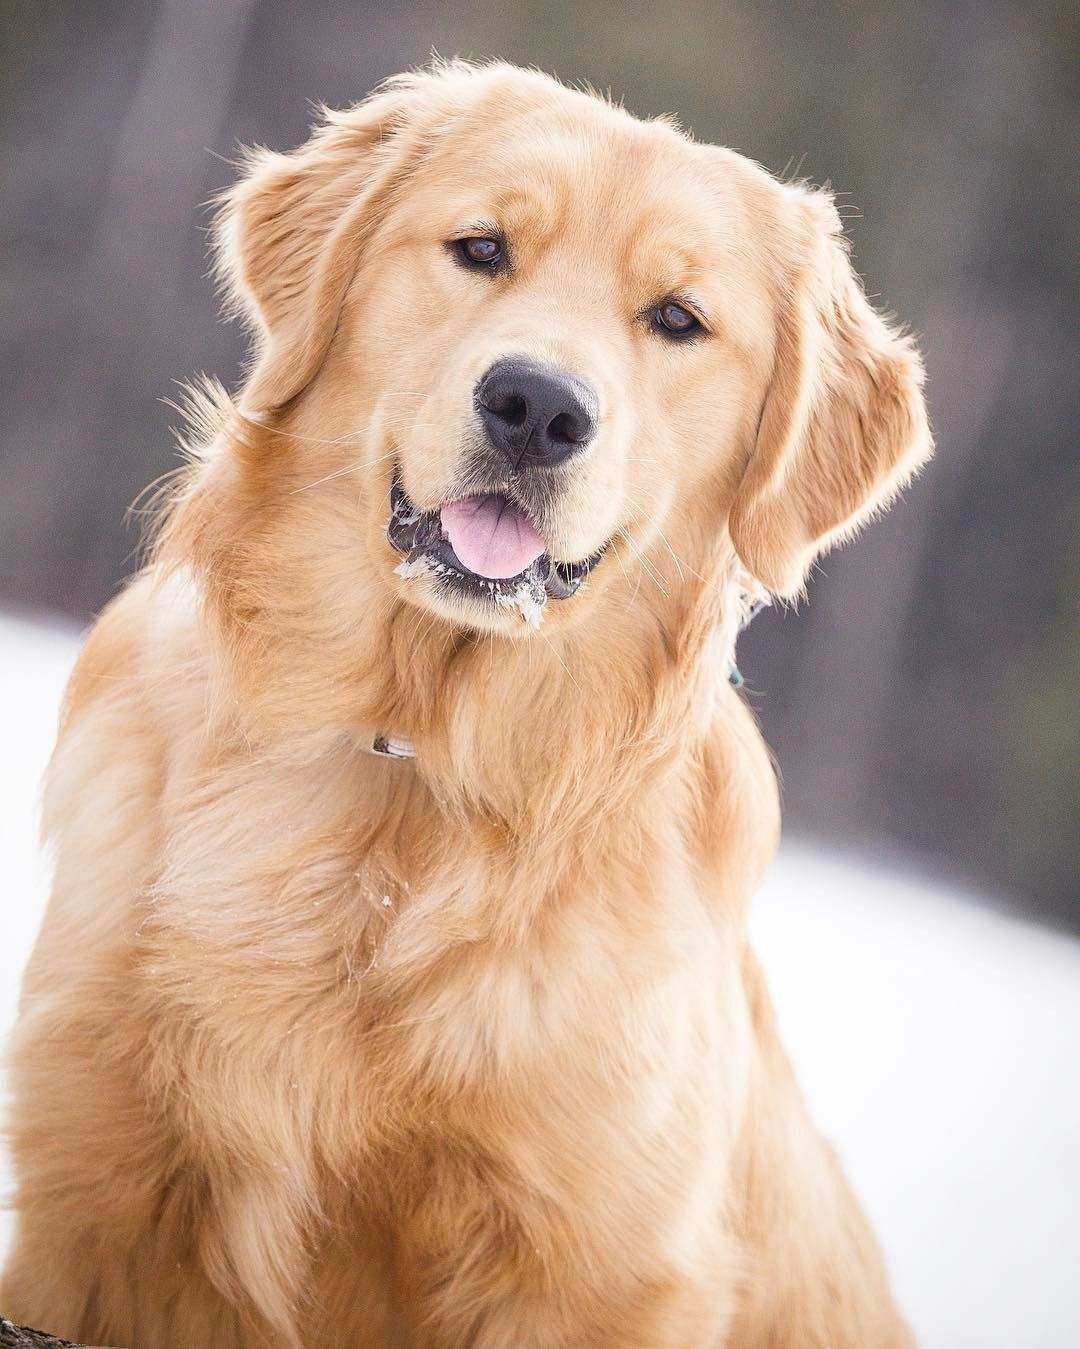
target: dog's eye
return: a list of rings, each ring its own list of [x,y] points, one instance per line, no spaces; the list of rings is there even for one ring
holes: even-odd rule
[[[496,238],[488,236],[465,237],[454,242],[453,246],[459,259],[465,266],[476,269],[494,270],[502,262],[504,253],[502,242]]]
[[[701,330],[703,326],[692,313],[675,301],[669,300],[658,306],[654,313],[654,326],[666,335],[678,338],[685,338]]]

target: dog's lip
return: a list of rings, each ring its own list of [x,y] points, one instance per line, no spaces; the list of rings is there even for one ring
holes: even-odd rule
[[[445,534],[440,517],[441,506],[425,512],[414,504],[405,489],[399,467],[394,474],[391,490],[391,515],[386,527],[387,539],[397,551],[405,554],[409,562],[414,562],[425,556],[458,576],[463,582],[473,584],[479,593],[494,596],[515,594],[523,584],[542,592],[544,598],[563,600],[575,594],[591,571],[604,556],[606,545],[585,559],[575,562],[559,562],[546,551],[522,572],[512,578],[493,580],[479,576],[461,563]]]

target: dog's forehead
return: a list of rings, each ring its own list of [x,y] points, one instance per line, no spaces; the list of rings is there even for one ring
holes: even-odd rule
[[[596,99],[570,93],[575,103],[501,109],[502,116],[493,120],[491,107],[480,106],[431,150],[416,187],[424,205],[449,223],[499,226],[513,241],[542,243],[561,238],[580,245],[628,247],[648,266],[648,254],[664,255],[672,265],[716,266],[735,252],[744,252],[750,235],[747,194],[749,162],[729,152],[721,169],[703,152],[711,148],[695,144],[667,124],[643,122]]]

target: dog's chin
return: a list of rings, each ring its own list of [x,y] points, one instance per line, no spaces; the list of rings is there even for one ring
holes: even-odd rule
[[[407,598],[455,623],[480,630],[523,636],[540,626],[551,606],[573,602],[587,586],[589,575],[604,557],[606,545],[581,561],[571,562],[556,561],[546,550],[511,577],[489,576],[470,569],[461,561],[443,524],[441,509],[423,511],[411,501],[402,483],[400,473],[395,473],[391,493],[391,514],[386,526],[386,537],[403,559],[394,570],[405,586]],[[507,500],[509,509],[521,509]]]

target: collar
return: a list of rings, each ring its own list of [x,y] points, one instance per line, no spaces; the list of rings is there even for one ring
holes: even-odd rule
[[[412,741],[403,736],[384,732],[378,732],[373,735],[369,744],[365,746],[367,752],[380,757],[398,760],[410,759],[415,757],[415,749]]]

